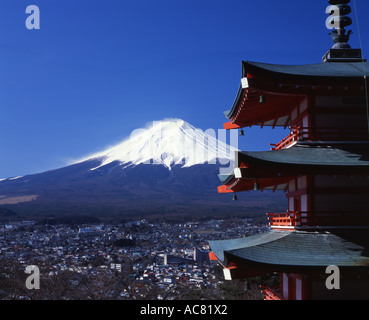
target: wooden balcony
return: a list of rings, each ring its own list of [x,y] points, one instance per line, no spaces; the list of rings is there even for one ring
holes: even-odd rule
[[[269,221],[270,226],[273,227],[279,226],[286,227],[293,227],[300,226],[301,224],[301,218],[302,216],[300,212],[290,212],[290,211],[286,213],[267,213],[267,214]]]
[[[279,291],[281,290],[277,289],[272,289],[268,287],[264,286],[260,286],[262,294],[263,294],[264,300],[285,300],[282,296]]]
[[[268,218],[270,226],[276,228],[280,227],[285,228],[305,227],[307,226],[311,227],[316,226],[363,226],[369,224],[369,215],[365,212],[354,212],[356,211],[344,212],[335,211],[329,212],[316,212],[288,211],[285,213],[267,213]]]
[[[290,146],[299,140],[300,134],[300,129],[298,128],[294,128],[289,135],[278,143],[276,144],[269,144],[274,147],[271,148],[272,152],[273,151],[284,149]]]

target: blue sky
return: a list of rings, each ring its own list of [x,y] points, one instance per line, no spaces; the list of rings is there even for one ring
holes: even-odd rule
[[[323,55],[333,44],[325,26],[327,0],[302,1],[192,0],[27,0],[2,0],[0,14],[1,33],[0,40],[0,156],[0,178],[36,173],[64,166],[69,160],[99,151],[129,136],[133,130],[144,126],[147,122],[171,117],[180,118],[203,130],[221,128],[225,119],[222,111],[228,110],[234,101],[240,81],[242,60],[284,64],[319,63]],[[278,142],[285,132],[254,128],[247,130],[239,144],[246,150],[268,150],[270,142]],[[365,57],[369,55],[368,43],[369,25],[368,19],[369,3],[365,0],[356,0]],[[26,7],[31,4],[37,5],[41,11],[40,30],[29,30],[25,27]],[[350,42],[352,47],[360,47],[355,16],[352,12],[354,34]]]

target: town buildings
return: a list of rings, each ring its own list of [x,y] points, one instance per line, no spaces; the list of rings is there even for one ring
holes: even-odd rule
[[[224,281],[216,274],[217,264],[208,260],[208,239],[212,238],[225,239],[254,234],[265,231],[269,226],[255,226],[250,219],[239,219],[225,224],[223,220],[211,220],[180,223],[150,222],[143,219],[121,223],[103,224],[46,224],[39,221],[15,221],[0,225],[0,299],[30,299],[34,298],[49,299],[114,299],[133,300],[148,299],[152,300],[169,299],[187,299],[201,294],[205,297],[223,297],[220,288]],[[26,275],[24,271],[27,265],[35,265],[40,269],[41,279],[39,292],[27,290],[25,286]]]

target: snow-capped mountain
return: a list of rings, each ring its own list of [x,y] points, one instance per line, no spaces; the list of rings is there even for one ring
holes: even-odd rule
[[[223,162],[229,161],[233,156],[236,149],[228,145],[216,137],[217,131],[210,129],[204,131],[196,128],[181,119],[170,119],[151,123],[147,128],[135,130],[130,137],[119,144],[108,149],[80,160],[78,162],[94,159],[99,159],[103,162],[97,167],[92,169],[93,170],[111,163],[117,161],[122,165],[131,166],[136,166],[140,164],[151,164],[162,165],[166,167],[170,170],[174,165],[180,165],[183,167],[190,167],[199,164],[206,164],[204,163],[216,164],[219,159]]]
[[[46,215],[73,214],[116,216],[137,216],[173,214],[223,214],[228,211],[230,205],[242,212],[246,209],[244,201],[232,202],[230,196],[217,194],[217,187],[220,183],[218,176],[221,168],[233,168],[232,160],[235,149],[230,147],[223,141],[226,137],[218,138],[223,134],[213,130],[202,131],[179,119],[170,119],[153,123],[145,128],[136,130],[131,136],[117,145],[79,160],[65,167],[37,174],[0,180],[0,207],[5,207],[22,214],[48,216]],[[281,196],[267,197],[254,194],[247,202],[247,206],[257,207],[258,203],[265,205]]]

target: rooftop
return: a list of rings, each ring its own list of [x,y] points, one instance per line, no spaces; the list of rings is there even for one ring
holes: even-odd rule
[[[246,78],[248,74],[265,74],[272,75],[279,78],[289,77],[321,77],[325,78],[329,77],[342,78],[363,78],[363,76],[369,74],[369,62],[333,62],[302,65],[285,65],[262,63],[258,62],[242,61],[242,76]]]
[[[217,258],[225,265],[241,263],[247,263],[271,266],[290,267],[299,267],[299,266],[316,268],[331,265],[335,265],[339,267],[365,267],[369,266],[369,253],[367,245],[369,238],[368,229],[346,229],[338,231],[316,231],[312,232],[306,231],[298,231],[288,232],[275,230],[244,238],[220,241],[211,241],[209,244]]]

